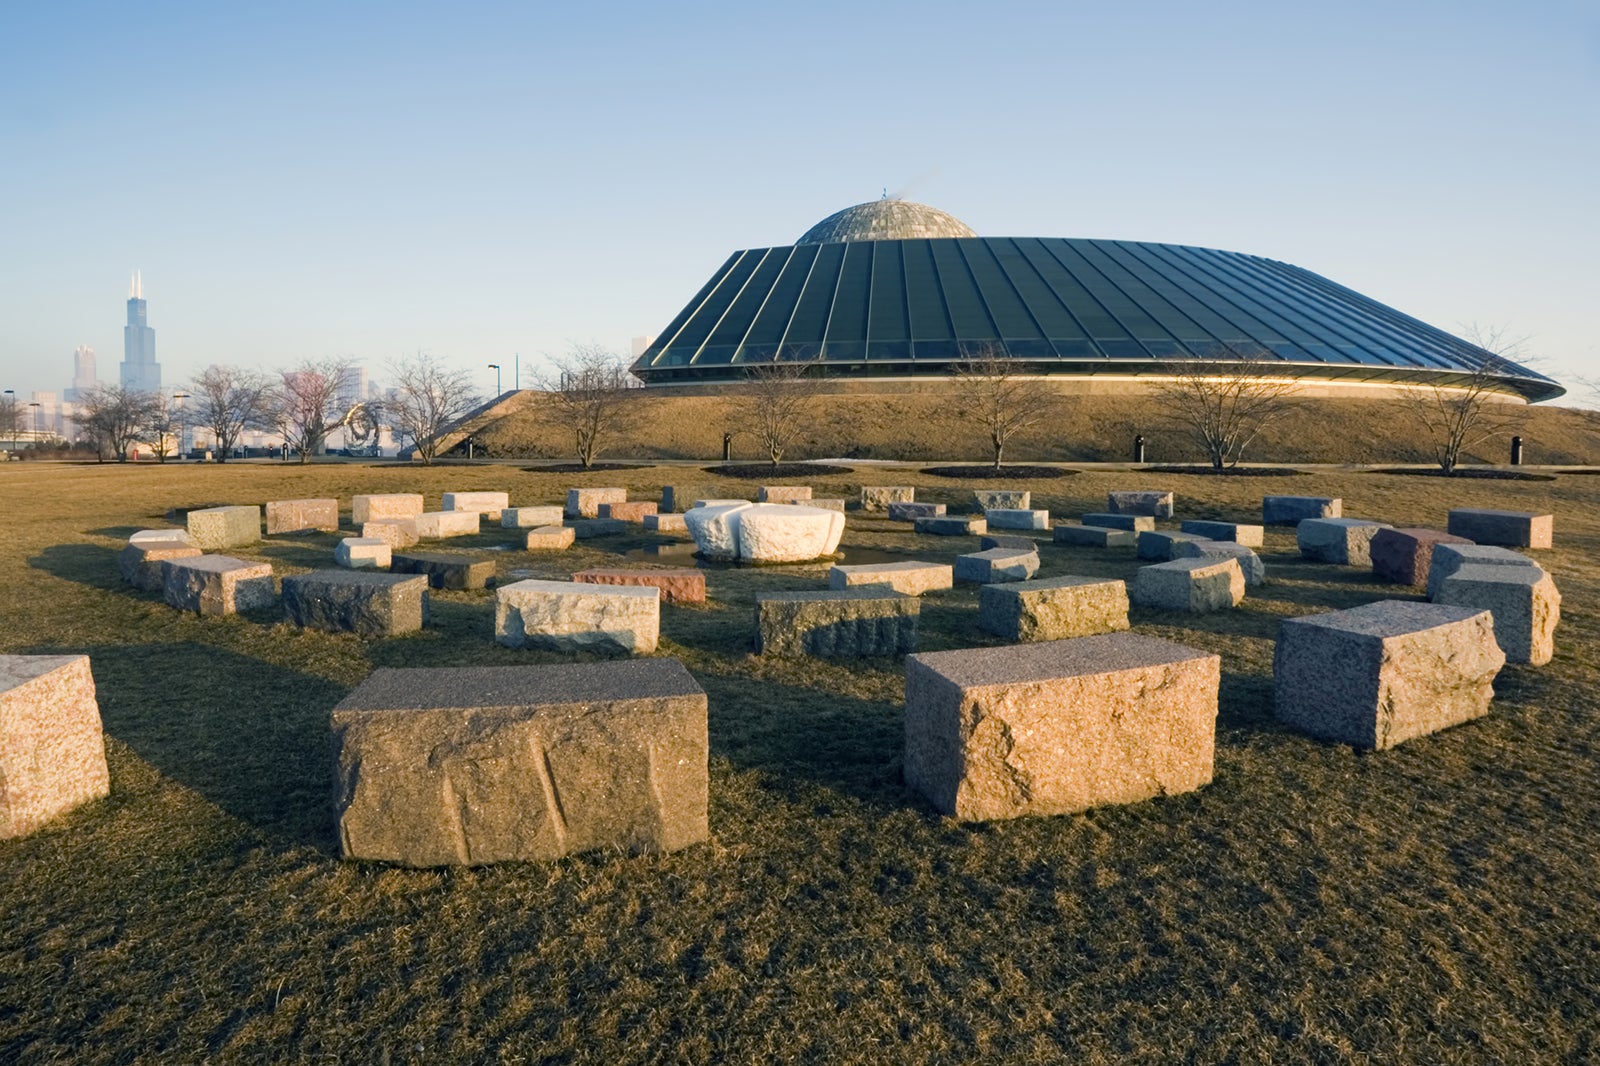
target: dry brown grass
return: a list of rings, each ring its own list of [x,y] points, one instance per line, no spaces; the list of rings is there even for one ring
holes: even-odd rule
[[[488,594],[437,593],[434,627],[414,637],[370,643],[289,629],[271,615],[210,621],[182,615],[117,583],[112,558],[123,536],[179,507],[370,491],[508,488],[515,503],[554,502],[567,484],[718,484],[701,470],[659,469],[552,477],[500,466],[424,470],[353,465],[100,468],[0,465],[0,645],[8,652],[89,652],[106,724],[114,794],[29,838],[0,845],[0,1061],[807,1061],[1589,1062],[1600,1056],[1600,936],[1596,577],[1600,508],[1586,477],[1543,483],[1450,482],[1359,473],[1243,479],[1093,472],[1033,487],[1036,503],[1064,516],[1102,508],[1107,488],[1173,487],[1185,516],[1251,517],[1263,492],[1341,494],[1348,513],[1434,526],[1455,503],[1555,511],[1558,548],[1542,555],[1566,596],[1554,663],[1502,672],[1491,717],[1378,755],[1316,743],[1277,728],[1270,717],[1270,646],[1279,619],[1392,594],[1365,575],[1297,561],[1288,532],[1272,531],[1265,554],[1274,581],[1236,611],[1202,618],[1136,611],[1133,628],[1219,652],[1224,668],[1216,782],[1196,794],[1067,817],[964,826],[937,816],[900,784],[900,662],[765,662],[748,653],[756,593],[817,583],[822,567],[712,571],[709,606],[664,611],[662,654],[680,656],[711,695],[712,842],[669,856],[417,872],[338,861],[332,830],[327,711],[374,666],[560,661],[494,645]],[[924,648],[993,643],[977,634],[970,588],[925,603]],[[852,517],[846,542],[944,559],[972,543],[918,538],[899,525]],[[816,479],[819,494],[847,496],[866,483],[918,483],[932,499],[964,503],[965,488],[905,469]],[[287,573],[328,563],[330,536],[274,537],[252,553]],[[1046,546],[1042,573],[1131,574],[1127,557]],[[554,558],[497,553],[497,568],[554,576],[614,557],[591,545]]]

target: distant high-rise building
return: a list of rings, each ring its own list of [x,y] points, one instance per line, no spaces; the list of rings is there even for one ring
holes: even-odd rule
[[[127,324],[125,328],[125,356],[120,368],[121,383],[125,388],[151,392],[161,390],[161,376],[155,353],[155,331],[147,325],[147,307],[142,291],[142,276],[136,271],[130,287],[130,296],[127,302]]]
[[[98,386],[96,359],[94,349],[86,346],[79,346],[74,353],[74,369],[72,386],[65,391],[65,400],[70,403],[80,402],[86,394]]]

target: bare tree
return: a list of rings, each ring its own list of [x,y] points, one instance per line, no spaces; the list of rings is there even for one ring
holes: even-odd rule
[[[308,463],[311,456],[322,450],[329,434],[342,423],[337,401],[352,367],[352,360],[345,358],[330,358],[321,360],[308,360],[283,373],[281,383],[276,386],[271,395],[271,419],[288,448],[297,452],[302,464]]]
[[[383,412],[390,425],[402,434],[411,437],[416,456],[426,465],[430,465],[436,456],[441,440],[449,429],[480,403],[466,372],[446,367],[430,354],[419,352],[416,356],[402,360],[390,367],[395,384],[393,397],[384,403]]]
[[[155,395],[150,418],[145,427],[145,431],[151,443],[152,451],[161,464],[180,447],[183,425],[180,412],[174,409],[165,394]]]
[[[802,429],[813,420],[817,401],[825,384],[818,372],[820,359],[782,359],[771,362],[749,366],[744,373],[745,381],[738,391],[738,406],[742,410],[749,428],[774,467],[780,464],[784,455]]]
[[[539,383],[552,399],[556,418],[572,435],[576,457],[584,468],[590,467],[611,438],[627,432],[639,418],[641,410],[635,390],[639,384],[629,371],[629,360],[597,344],[573,344],[565,357],[553,360],[554,373],[545,375]]]
[[[90,437],[109,449],[118,462],[126,462],[128,450],[145,434],[156,417],[162,403],[156,395],[115,385],[105,385],[90,390],[81,397],[75,419]]]
[[[1526,416],[1526,404],[1504,397],[1504,376],[1518,368],[1518,363],[1527,361],[1524,352],[1529,338],[1511,335],[1501,327],[1473,324],[1462,329],[1466,339],[1489,354],[1474,370],[1446,383],[1410,387],[1403,392],[1401,403],[1427,439],[1439,468],[1447,476],[1453,476],[1462,457],[1495,436],[1518,429]]]
[[[0,397],[0,434],[9,442],[14,442],[20,426],[20,418],[14,392],[8,390]]]
[[[1275,364],[1267,352],[1255,349],[1225,356],[1187,358],[1171,361],[1173,380],[1156,386],[1154,392],[1166,409],[1167,417],[1190,435],[1200,447],[1216,472],[1236,465],[1252,442],[1271,426],[1297,408],[1297,382],[1273,375]]]
[[[186,388],[194,402],[190,414],[194,424],[209,430],[214,439],[215,461],[224,462],[246,429],[264,428],[270,424],[269,416],[273,385],[269,378],[255,371],[220,365],[210,365]]]
[[[969,352],[963,351],[963,358],[951,367],[950,377],[959,395],[949,413],[955,420],[978,425],[986,436],[993,451],[993,467],[1001,470],[1006,445],[1049,419],[1062,417],[1066,410],[1065,399],[1047,386],[1025,377],[1022,364],[1010,356],[1003,345],[986,343]]]

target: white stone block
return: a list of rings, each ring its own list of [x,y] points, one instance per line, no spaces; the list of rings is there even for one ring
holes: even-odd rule
[[[352,523],[360,526],[371,521],[412,518],[424,512],[424,500],[422,494],[366,494],[352,496]]]
[[[352,569],[387,569],[391,566],[392,548],[389,542],[381,538],[348,537],[339,541],[335,546],[335,561],[340,566]]]
[[[1035,509],[1010,509],[996,508],[985,511],[985,518],[989,529],[1046,530],[1050,528],[1049,510]]]
[[[470,511],[475,512],[492,522],[501,520],[503,511],[509,506],[509,496],[507,492],[487,491],[468,491],[464,492],[445,492],[442,496],[441,509],[445,511]]]
[[[423,512],[414,518],[419,539],[437,539],[476,534],[480,531],[481,517],[477,511],[440,511],[438,512]]]
[[[1201,613],[1234,608],[1244,599],[1246,588],[1243,574],[1236,559],[1197,558],[1176,560],[1142,567],[1137,570],[1130,596],[1133,603],[1150,608]]]
[[[658,644],[660,590],[652,587],[606,585],[540,580],[526,580],[502,586],[496,591],[496,641],[511,648],[529,647],[560,651],[597,650],[650,653]]]

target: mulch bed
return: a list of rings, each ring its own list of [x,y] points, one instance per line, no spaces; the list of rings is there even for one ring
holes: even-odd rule
[[[940,477],[965,480],[996,479],[1057,479],[1076,475],[1080,471],[1055,467],[1028,465],[1007,465],[997,470],[991,465],[964,465],[923,468],[922,473]]]
[[[1528,481],[1557,481],[1555,474],[1545,474],[1522,471],[1483,469],[1464,469],[1458,468],[1450,475],[1439,469],[1383,468],[1370,473],[1431,477],[1448,477],[1460,479]]]
[[[587,467],[574,462],[522,468],[523,472],[536,473],[580,473],[638,469],[651,464],[616,462],[597,462]]]
[[[815,476],[843,475],[853,473],[853,468],[834,465],[811,463],[786,463],[775,465],[768,463],[730,464],[705,467],[704,472],[716,475],[742,479],[761,480]]]
[[[1303,475],[1303,471],[1291,468],[1261,467],[1226,467],[1219,470],[1207,465],[1163,465],[1144,468],[1150,472],[1211,476],[1244,477],[1278,477]]]

